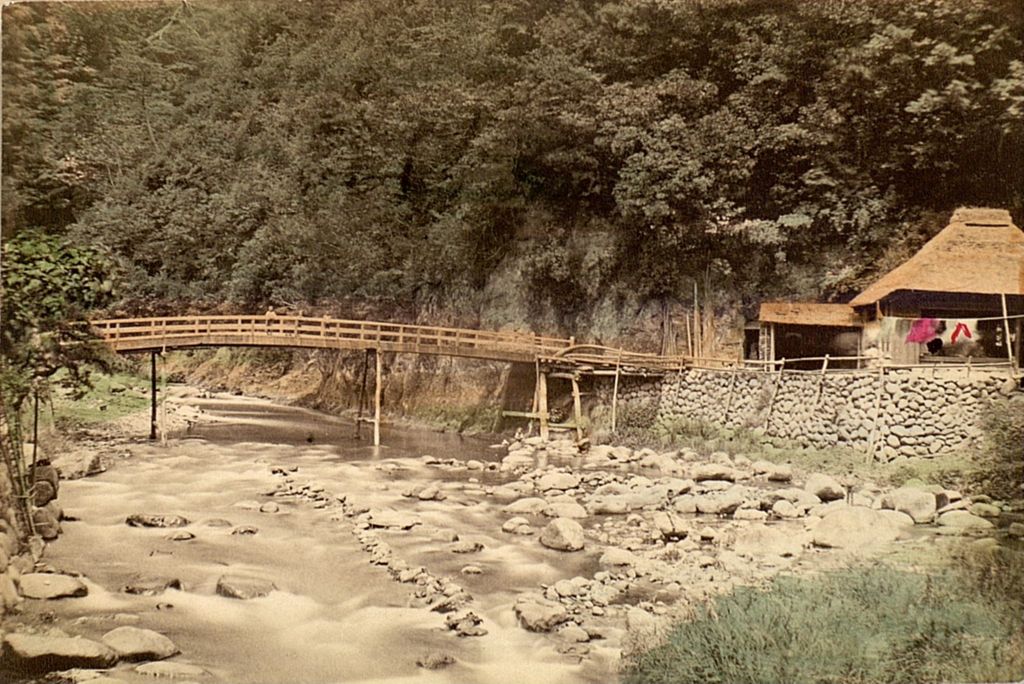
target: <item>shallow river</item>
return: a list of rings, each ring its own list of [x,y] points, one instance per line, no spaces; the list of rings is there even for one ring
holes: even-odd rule
[[[482,495],[481,486],[501,482],[497,475],[478,471],[450,473],[423,464],[425,453],[445,458],[495,460],[502,454],[479,441],[426,432],[386,428],[381,449],[354,440],[352,424],[309,411],[242,399],[196,402],[221,422],[200,424],[188,435],[162,446],[143,444],[100,476],[62,483],[60,503],[77,520],[64,523],[64,534],[48,547],[45,560],[57,568],[79,571],[88,577],[89,596],[60,602],[56,613],[76,620],[68,630],[94,638],[137,613],[139,626],[166,633],[183,650],[176,660],[201,666],[211,673],[205,680],[247,683],[294,682],[614,682],[615,641],[591,643],[591,655],[584,661],[557,653],[552,637],[527,632],[516,625],[512,605],[517,594],[564,578],[593,574],[597,551],[565,554],[543,548],[535,538],[502,534],[502,505]],[[352,533],[351,520],[302,500],[278,499],[280,512],[264,513],[245,506],[283,481],[271,466],[299,467],[290,477],[377,506],[417,513],[425,523],[409,532],[382,532],[400,558],[458,582],[475,598],[471,608],[484,619],[487,636],[461,639],[444,628],[444,615],[406,606],[413,586],[393,581],[384,568],[373,566]],[[260,576],[272,580],[280,590],[247,602],[215,595],[218,577],[228,573]],[[192,541],[169,541],[170,530],[127,527],[124,518],[133,513],[172,514],[188,517]],[[153,578],[178,578],[184,587],[155,596],[135,596],[120,591],[126,584]],[[401,497],[402,490],[415,481],[445,482],[449,500],[427,502]],[[482,542],[483,552],[452,554],[437,533],[453,529],[462,540]],[[416,667],[416,659],[433,650],[451,653],[457,663],[432,672]],[[115,674],[126,681],[152,681],[123,666]],[[233,535],[231,530],[247,524],[259,529],[256,535]],[[459,570],[470,563],[484,570],[480,575],[462,575]],[[381,468],[387,461],[403,468]],[[53,603],[32,610],[54,609]]]

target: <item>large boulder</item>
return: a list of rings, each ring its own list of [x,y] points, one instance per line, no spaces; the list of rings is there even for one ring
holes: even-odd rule
[[[861,507],[838,507],[826,514],[812,531],[812,542],[818,546],[842,549],[860,549],[884,544],[895,540],[914,524],[910,516],[894,511],[882,511]]]
[[[180,652],[176,645],[167,637],[152,630],[128,626],[120,626],[103,635],[102,642],[117,653],[122,660],[130,661],[161,660],[175,655]]]
[[[697,482],[713,480],[734,482],[741,474],[729,465],[721,463],[708,463],[697,466],[690,474],[691,478]]]
[[[515,602],[514,611],[520,623],[525,629],[535,632],[548,632],[564,622],[568,621],[570,617],[566,608],[559,603],[536,597],[524,597]]]
[[[993,523],[981,517],[974,515],[967,511],[963,510],[952,510],[940,515],[937,520],[938,525],[945,527],[963,530],[981,530],[990,529],[994,527]]]
[[[588,514],[585,508],[576,502],[552,502],[544,511],[544,515],[549,517],[580,518],[586,518]]]
[[[579,486],[581,479],[579,475],[566,473],[553,472],[545,474],[537,480],[536,484],[538,491],[557,490],[563,490],[573,489]]]
[[[59,520],[59,516],[55,514],[51,506],[41,508],[37,508],[32,511],[32,516],[33,526],[37,534],[45,540],[50,541],[57,539],[61,531],[61,526]]]
[[[225,597],[246,600],[266,596],[278,588],[274,583],[266,579],[229,575],[225,575],[219,578],[215,590],[217,594]]]
[[[905,513],[911,517],[915,523],[931,523],[935,518],[937,508],[935,494],[921,489],[910,487],[901,487],[882,497],[882,508],[891,509]]]
[[[804,490],[815,495],[824,502],[842,499],[846,497],[846,489],[841,485],[832,477],[825,474],[817,473],[809,476],[804,486]]]
[[[159,528],[182,527],[187,526],[190,521],[182,516],[172,515],[136,514],[131,514],[126,519],[126,524],[133,527],[146,527]]]
[[[584,531],[581,525],[574,520],[566,518],[556,518],[544,528],[540,536],[540,543],[549,548],[562,551],[578,551],[584,548]]]
[[[31,573],[20,576],[20,588],[22,596],[29,598],[48,600],[66,598],[82,597],[88,595],[88,590],[85,584],[77,578],[66,575],[46,573]]]
[[[538,497],[526,497],[508,504],[504,508],[505,512],[515,515],[540,515],[548,508],[548,501]]]
[[[660,511],[653,514],[652,518],[652,522],[665,539],[679,539],[687,536],[689,532],[689,527],[685,520],[677,514],[669,512]]]
[[[38,673],[76,668],[106,668],[115,664],[118,658],[113,650],[101,643],[79,637],[32,635],[15,633],[4,636],[2,661],[7,669],[21,674]]]
[[[742,528],[736,533],[733,550],[738,554],[753,557],[774,555],[779,556],[793,556],[798,555],[802,552],[804,544],[804,534],[794,534],[790,531],[766,525],[750,525]]]
[[[627,550],[616,547],[610,547],[599,557],[599,564],[602,568],[615,570],[623,568],[634,567],[641,559],[637,555]]]

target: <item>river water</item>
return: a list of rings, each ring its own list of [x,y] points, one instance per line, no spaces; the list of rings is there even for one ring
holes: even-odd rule
[[[591,642],[591,655],[583,660],[558,653],[553,637],[524,631],[517,625],[511,606],[519,593],[594,570],[597,551],[566,554],[544,548],[533,538],[503,534],[501,504],[485,497],[481,487],[502,482],[498,473],[462,470],[451,472],[425,465],[423,455],[460,459],[496,460],[502,454],[480,441],[422,431],[386,429],[383,448],[373,448],[353,437],[353,424],[314,412],[249,399],[195,401],[218,422],[203,423],[165,445],[137,444],[132,455],[99,476],[62,483],[60,503],[76,520],[64,523],[64,534],[48,547],[45,560],[55,567],[84,573],[90,590],[88,597],[34,606],[30,610],[55,610],[69,631],[93,638],[126,621],[167,634],[183,652],[176,660],[201,666],[210,673],[204,680],[245,683],[398,682],[615,682],[616,640]],[[353,534],[351,520],[301,499],[275,498],[281,511],[265,514],[252,506],[284,479],[271,468],[298,468],[288,476],[298,483],[311,483],[369,506],[416,513],[425,523],[408,532],[382,532],[400,559],[458,581],[475,599],[470,608],[484,619],[485,637],[461,638],[444,628],[444,615],[407,606],[412,585],[396,583],[383,568],[372,565]],[[245,601],[221,597],[213,589],[223,574],[240,574],[271,579],[279,589],[264,598]],[[169,541],[171,530],[127,527],[124,518],[133,513],[182,515],[189,519],[193,541]],[[145,579],[178,579],[184,588],[146,597],[124,593],[122,587]],[[449,499],[425,502],[401,496],[410,483],[442,483]],[[448,530],[485,546],[479,553],[452,554],[441,532]],[[433,650],[454,655],[455,665],[435,671],[418,668],[416,659]],[[122,665],[114,674],[130,683],[148,680]],[[255,535],[231,534],[239,525],[259,528]],[[465,576],[459,570],[470,563],[484,572]]]

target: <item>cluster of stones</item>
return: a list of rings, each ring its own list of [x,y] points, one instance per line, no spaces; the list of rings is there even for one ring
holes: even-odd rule
[[[56,628],[36,633],[22,631],[9,633],[3,636],[0,669],[25,675],[37,674],[74,668],[103,669],[111,668],[120,662],[133,662],[149,661],[135,669],[142,674],[171,673],[197,675],[206,672],[200,668],[182,663],[155,663],[181,653],[176,645],[165,636],[155,631],[123,624],[108,631],[98,641],[79,636],[72,636]],[[85,596],[88,592],[87,585],[77,577],[53,572],[33,572],[22,575],[19,582],[22,596],[29,600],[51,601]],[[90,678],[91,681],[115,684],[122,681],[111,677]]]
[[[853,488],[821,472],[803,476],[789,466],[718,452],[705,459],[692,450],[667,452],[600,445],[573,459],[573,445],[567,441],[544,443],[534,438],[512,442],[500,468],[520,475],[517,480],[486,490],[510,515],[501,528],[509,535],[537,535],[540,544],[566,553],[599,546],[601,571],[592,578],[581,577],[560,581],[536,594],[520,597],[515,610],[523,627],[535,631],[567,630],[582,643],[589,618],[630,614],[629,602],[645,595],[653,598],[636,606],[656,614],[680,599],[700,600],[739,584],[764,579],[804,556],[832,549],[869,550],[905,536],[914,525],[936,523],[936,534],[995,533],[991,518],[1011,509],[1011,505],[922,484],[886,491],[868,482]],[[1011,535],[1024,532],[1011,526]]]
[[[445,625],[460,637],[482,636],[487,634],[480,617],[468,609],[473,600],[472,596],[460,585],[450,578],[437,576],[422,566],[413,566],[397,556],[391,546],[381,535],[381,531],[408,531],[423,524],[418,516],[393,510],[372,509],[345,494],[329,495],[321,485],[299,482],[291,475],[298,469],[293,466],[289,468],[273,468],[272,472],[285,478],[280,485],[266,494],[270,496],[297,498],[316,507],[336,511],[336,520],[347,519],[352,523],[352,531],[364,551],[368,553],[372,564],[384,567],[395,581],[413,586],[409,601],[410,607],[424,608],[445,615]],[[460,541],[458,534],[451,530],[438,530],[437,535],[440,540],[448,542],[453,553],[473,553],[482,549],[479,543]],[[409,488],[403,495],[421,500],[442,500],[446,497],[437,486],[428,484]],[[467,575],[481,571],[474,566],[467,566],[463,570]],[[432,669],[437,663],[420,665]]]
[[[866,451],[873,448],[877,459],[888,461],[905,457],[929,457],[971,444],[980,436],[977,420],[986,402],[1006,387],[1006,375],[964,370],[891,370],[882,375],[873,371],[771,374],[759,371],[691,369],[635,389],[621,399],[624,407],[655,407],[656,421],[668,425],[681,421],[697,421],[726,428],[749,427],[760,429],[767,438],[817,448],[844,446]]]

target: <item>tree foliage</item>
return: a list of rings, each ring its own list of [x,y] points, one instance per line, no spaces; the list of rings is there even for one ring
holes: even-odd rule
[[[102,352],[87,328],[81,325],[85,311],[103,306],[111,300],[113,288],[105,261],[92,249],[73,246],[60,238],[32,232],[24,232],[6,241],[3,248],[3,271],[0,280],[0,306],[3,324],[0,334],[0,388],[15,413],[27,394],[60,370],[65,370],[71,384],[87,383],[86,362],[103,361]]]
[[[990,1],[886,0],[870,3],[783,0],[492,2],[469,0],[327,0],[303,3],[197,0],[170,4],[34,3],[4,9],[4,235],[34,225],[109,249],[123,263],[133,292],[144,298],[243,305],[328,301],[346,297],[474,307],[474,295],[502,263],[522,262],[523,286],[563,304],[568,317],[616,289],[648,296],[681,296],[712,267],[749,292],[780,293],[800,287],[786,274],[810,272],[835,296],[856,288],[921,216],[966,204],[996,205],[1022,212],[1024,146],[1024,21],[1019,3]]]

